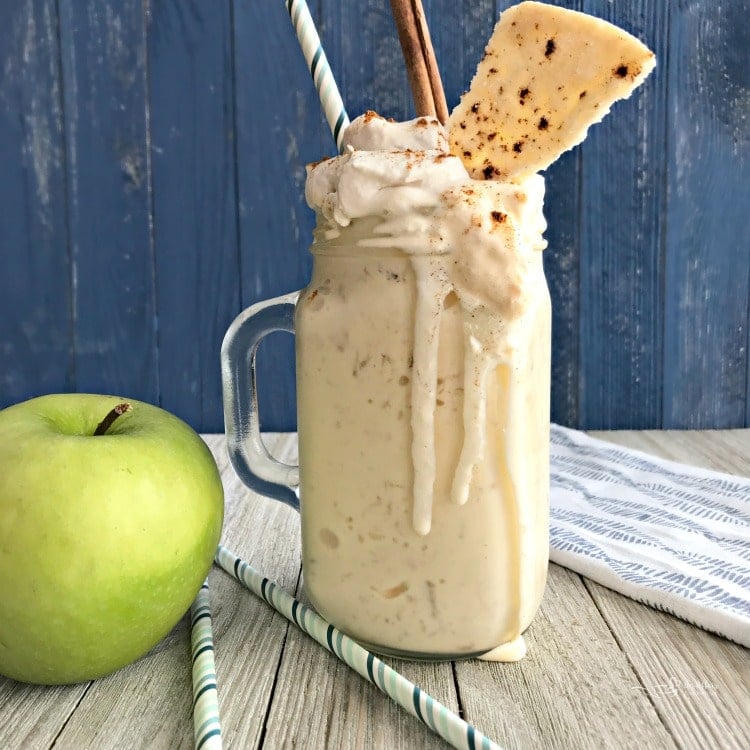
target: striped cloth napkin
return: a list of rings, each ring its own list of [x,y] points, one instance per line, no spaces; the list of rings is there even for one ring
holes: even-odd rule
[[[581,432],[553,425],[551,435],[551,536],[550,560],[577,572],[605,586],[750,648],[750,479],[697,468],[666,460],[589,437]]]

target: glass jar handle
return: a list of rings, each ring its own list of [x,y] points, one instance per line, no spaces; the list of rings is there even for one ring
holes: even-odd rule
[[[252,305],[237,316],[227,331],[222,344],[221,359],[225,428],[230,460],[241,481],[252,490],[299,510],[299,467],[283,463],[272,457],[263,443],[260,434],[255,364],[257,350],[261,340],[270,333],[276,331],[294,332],[294,312],[300,292],[298,291]]]

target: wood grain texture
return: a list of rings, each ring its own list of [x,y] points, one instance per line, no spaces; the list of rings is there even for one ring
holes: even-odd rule
[[[581,332],[580,319],[582,270],[581,265],[582,170],[582,153],[580,147],[566,153],[544,173],[546,184],[544,211],[547,222],[546,238],[549,245],[542,256],[552,303],[552,360],[551,417],[554,422],[575,427],[581,426]],[[583,9],[583,0],[551,0],[550,4],[578,11]],[[502,0],[500,10],[513,5],[513,0]]]
[[[656,53],[659,67],[627,101],[616,104],[602,123],[593,127],[580,151],[583,163],[580,238],[580,265],[587,270],[581,277],[579,319],[581,341],[588,343],[580,352],[581,423],[590,429],[657,427],[661,425],[662,337],[664,303],[660,274],[663,263],[663,237],[662,233],[666,138],[665,130],[668,69],[668,15],[671,4],[646,1],[613,4],[602,0],[584,0],[583,10],[609,21],[634,34]]]
[[[581,301],[580,296],[581,275],[579,226],[581,213],[581,151],[574,151],[564,155],[546,173],[545,213],[548,225],[545,236],[549,244],[542,257],[551,299],[552,307],[551,418],[556,423],[577,427],[581,425],[581,373],[582,345],[579,322]]]
[[[150,136],[153,170],[153,217],[156,264],[160,405],[189,422],[211,431],[223,430],[219,355],[223,334],[240,308],[240,290],[235,167],[233,46],[231,0],[209,4],[195,1],[170,0],[153,4],[148,33]]]
[[[558,423],[577,427],[582,425],[581,410],[582,348],[580,318],[582,274],[587,270],[581,267],[581,218],[584,207],[582,203],[582,153],[579,147],[565,154],[544,173],[546,184],[544,211],[548,227],[545,235],[549,245],[542,255],[552,303],[552,371],[551,418]],[[578,11],[582,10],[582,0],[553,0],[552,4]],[[511,6],[514,2],[507,0],[501,7]]]
[[[225,747],[250,748],[262,746],[267,713],[276,690],[276,673],[290,626],[284,618],[222,571],[214,569],[209,578],[213,608],[217,674],[220,682],[219,695]],[[244,488],[228,465],[223,473],[227,503],[222,543],[262,573],[291,593],[295,590],[299,577],[301,552],[298,515],[288,507],[253,494]],[[278,460],[296,462],[296,440],[293,435],[271,437],[269,447]],[[224,437],[212,444],[215,453],[220,452],[227,463]]]
[[[591,435],[603,440],[625,446],[667,459],[727,473],[750,477],[750,432],[746,429],[705,431],[681,430],[659,431],[655,430],[633,431],[591,431]]]
[[[484,50],[490,32],[497,20],[499,12],[498,3],[491,0],[477,0],[471,3],[457,3],[450,0],[424,0],[423,4],[442,78],[449,110],[457,104],[461,94],[467,90]]]
[[[322,0],[320,18],[321,38],[326,50],[332,70],[352,119],[370,109],[374,109],[384,116],[399,119],[415,116],[402,55],[388,0],[369,0],[359,3]],[[429,22],[437,59],[441,63],[441,51],[439,42],[435,35],[437,31],[430,3],[424,3],[425,14]],[[447,85],[446,96],[450,97]]]
[[[89,683],[79,685],[51,687],[22,684],[0,676],[0,746],[8,750],[45,750],[51,747],[62,728],[73,713],[89,687]]]
[[[624,748],[629,747],[705,749],[744,748],[749,744],[750,652],[590,582],[553,565],[541,610],[527,634],[529,653],[520,664],[494,664],[470,661],[448,666],[388,660],[397,669],[508,748]],[[216,567],[209,576],[225,748],[303,748],[444,747],[440,740]],[[184,617],[169,636],[143,659],[107,678],[88,684],[62,688],[31,687],[0,678],[0,746],[8,750],[146,748],[187,748],[191,746],[189,650],[188,623]],[[228,463],[224,436],[205,436],[220,466],[227,499],[223,543],[290,592],[299,587],[299,519],[291,509],[256,496],[242,487]],[[667,457],[750,475],[750,430],[712,432],[605,432],[595,436]],[[296,461],[295,435],[265,436],[273,454],[281,460]]]
[[[111,390],[165,405],[201,429],[220,429],[218,345],[227,322],[242,306],[302,286],[310,273],[309,242],[313,216],[303,199],[304,164],[333,152],[333,145],[283,3],[270,3],[127,0],[15,0],[0,11],[0,407],[34,394],[62,390]],[[594,129],[588,142],[553,165],[547,173],[548,248],[544,258],[554,305],[552,417],[557,422],[582,427],[739,427],[750,423],[750,179],[750,28],[746,22],[750,0],[611,3],[604,0],[554,0],[564,7],[588,10],[634,31],[656,49],[659,64],[645,86]],[[311,7],[351,116],[373,107],[399,119],[413,114],[403,63],[387,0],[322,0]],[[498,13],[516,0],[424,1],[450,106],[466,87]],[[260,347],[261,412],[265,429],[294,428],[293,343],[277,335]]]
[[[290,630],[279,671],[277,686],[267,724],[264,747],[271,748],[303,747],[310,748],[441,748],[450,747],[365,680],[303,633],[295,628]],[[386,659],[387,663],[453,710],[458,708],[450,664],[426,665]]]
[[[241,301],[243,308],[263,299],[302,288],[310,278],[311,258],[307,250],[311,242],[314,216],[304,199],[305,164],[335,152],[335,144],[321,117],[317,95],[283,2],[261,3],[234,2],[234,35],[236,88],[237,168],[239,206]],[[261,423],[265,430],[293,429],[296,421],[293,342],[288,334],[276,334],[261,345],[258,356],[258,383]]]
[[[169,639],[158,649],[136,663],[105,678],[90,683],[85,697],[62,729],[53,746],[62,750],[76,750],[83,748],[115,747],[130,750],[146,747],[156,750],[187,750],[193,747],[189,630],[187,623],[183,621]]]
[[[72,347],[71,273],[66,220],[66,195],[59,43],[55,0],[29,0],[0,4],[0,408],[43,392],[72,390],[74,381]]]
[[[675,745],[643,690],[637,677],[592,601],[579,576],[552,564],[542,606],[527,634],[528,655],[515,664],[457,663],[456,670],[466,719],[482,728],[505,748],[621,748],[630,747],[671,748]]]
[[[747,174],[750,167],[750,26],[747,22],[750,6],[748,0],[723,1],[708,4],[697,0],[683,0],[670,4],[670,60],[668,86],[668,194],[666,222],[666,261],[663,281],[669,294],[665,301],[664,402],[663,428],[740,427],[746,422],[748,397],[748,333],[750,242],[750,181]]]
[[[59,0],[65,118],[70,237],[74,267],[73,291],[74,305],[76,390],[117,393],[152,402],[158,401],[154,268],[151,228],[150,166],[147,148],[145,6],[141,0]]]
[[[640,684],[634,690],[648,697],[679,747],[737,749],[747,748],[750,744],[750,656],[747,649],[696,628],[669,615],[649,609],[643,610],[633,602],[591,581],[586,581],[586,586],[638,676]]]
[[[660,717],[681,747],[742,749],[750,746],[750,650],[700,630],[667,614],[646,608],[595,583],[584,579],[588,590],[638,676],[643,693],[648,694]],[[599,433],[596,437],[645,450],[655,455],[741,476],[750,476],[750,430],[698,432]]]
[[[297,747],[314,748],[415,748],[450,747],[441,739],[424,728],[419,721],[405,712],[388,697],[298,629],[290,628],[277,677],[277,686],[267,720],[264,747],[273,748]],[[383,657],[385,662],[456,713],[459,708],[451,663],[428,664]],[[309,605],[301,583],[296,594],[299,599]]]

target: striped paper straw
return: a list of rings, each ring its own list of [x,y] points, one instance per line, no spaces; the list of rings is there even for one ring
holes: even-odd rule
[[[349,119],[311,15],[305,0],[284,0],[300,45],[320,98],[321,105],[339,151],[341,153],[343,133],[349,124]]]
[[[274,583],[261,575],[245,562],[219,544],[215,558],[218,565],[280,613],[383,692],[458,750],[501,750],[499,746],[440,703],[336,628]]]
[[[222,742],[214,654],[213,632],[209,602],[208,582],[204,582],[190,610],[191,628],[194,744],[196,750],[222,750]]]

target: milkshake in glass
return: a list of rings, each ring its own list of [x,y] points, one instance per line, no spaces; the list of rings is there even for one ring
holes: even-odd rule
[[[522,634],[539,606],[545,582],[548,554],[548,485],[550,362],[550,302],[542,267],[543,181],[537,174],[516,184],[470,179],[460,159],[448,154],[445,130],[433,118],[393,124],[369,112],[349,126],[346,153],[309,169],[306,195],[318,218],[313,246],[314,266],[311,283],[300,295],[296,312],[298,405],[304,586],[316,609],[339,628],[378,651],[424,658],[479,655],[506,644],[498,659],[523,656]]]
[[[589,126],[602,119],[614,102],[630,95],[655,67],[654,54],[630,34],[600,19],[542,3],[525,2],[503,11],[469,89],[449,117],[447,130],[431,117],[396,124],[370,112],[354,121],[345,132],[343,154],[309,167],[305,196],[318,217],[312,248],[315,268],[306,290],[257,304],[240,315],[227,333],[222,353],[228,446],[233,464],[247,486],[301,509],[304,586],[311,601],[325,618],[374,650],[416,658],[480,657],[501,660],[518,660],[526,652],[522,635],[540,604],[547,572],[549,483],[550,305],[542,264],[544,180],[538,173],[585,138]],[[253,368],[258,343],[271,329],[296,332],[300,468],[280,464],[269,456],[260,439]]]

